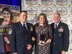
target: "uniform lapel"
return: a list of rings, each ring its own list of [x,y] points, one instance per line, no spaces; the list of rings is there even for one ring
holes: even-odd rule
[[[23,24],[22,26],[21,22],[19,22],[19,28],[23,29]]]
[[[27,25],[26,23],[25,28],[23,26],[20,21],[19,23],[19,28],[22,29],[27,29],[28,26]]]
[[[58,26],[58,30],[61,26],[61,21]]]
[[[53,22],[52,27],[53,33],[54,31],[54,24]]]
[[[27,22],[27,31],[29,31],[29,24]]]

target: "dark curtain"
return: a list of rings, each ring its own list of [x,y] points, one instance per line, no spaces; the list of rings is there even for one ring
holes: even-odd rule
[[[0,0],[0,4],[6,4],[11,5],[20,6],[21,8],[21,0]]]

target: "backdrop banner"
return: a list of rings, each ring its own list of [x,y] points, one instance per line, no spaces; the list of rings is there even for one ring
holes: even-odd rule
[[[22,4],[21,2],[22,6],[22,10],[27,10],[28,12],[28,21],[35,24],[37,21],[37,16],[42,12],[47,14],[47,18],[50,25],[53,21],[53,13],[57,12],[61,13],[61,21],[67,24],[68,24],[70,32],[70,38],[69,49],[67,53],[68,54],[72,54],[72,0],[22,0]]]

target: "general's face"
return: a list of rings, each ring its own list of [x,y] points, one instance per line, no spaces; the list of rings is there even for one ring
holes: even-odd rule
[[[56,14],[54,14],[54,22],[56,23],[60,22],[60,15]]]
[[[3,11],[3,18],[8,21],[10,21],[10,13],[6,11]]]
[[[45,23],[45,19],[44,16],[40,16],[39,21],[40,24],[44,24]]]
[[[24,23],[25,21],[26,23],[27,17],[27,13],[23,12],[20,14],[20,21]]]

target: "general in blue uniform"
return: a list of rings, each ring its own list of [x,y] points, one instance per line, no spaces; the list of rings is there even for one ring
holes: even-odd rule
[[[34,43],[32,39],[33,35],[34,37],[33,33],[34,35],[33,30],[33,25],[29,23],[26,22],[27,16],[27,12],[26,11],[22,11],[20,14],[20,22],[19,22],[12,24],[12,29],[10,37],[10,42],[11,50],[11,54],[15,53],[18,54],[32,54],[32,50],[33,44]]]
[[[54,54],[66,54],[67,50],[68,52],[69,42],[69,32],[68,25],[64,23],[63,24],[60,20],[60,14],[59,13],[55,13],[54,16],[54,23],[51,24],[52,31],[53,33],[53,38],[52,36],[53,39],[51,45],[51,53]]]

